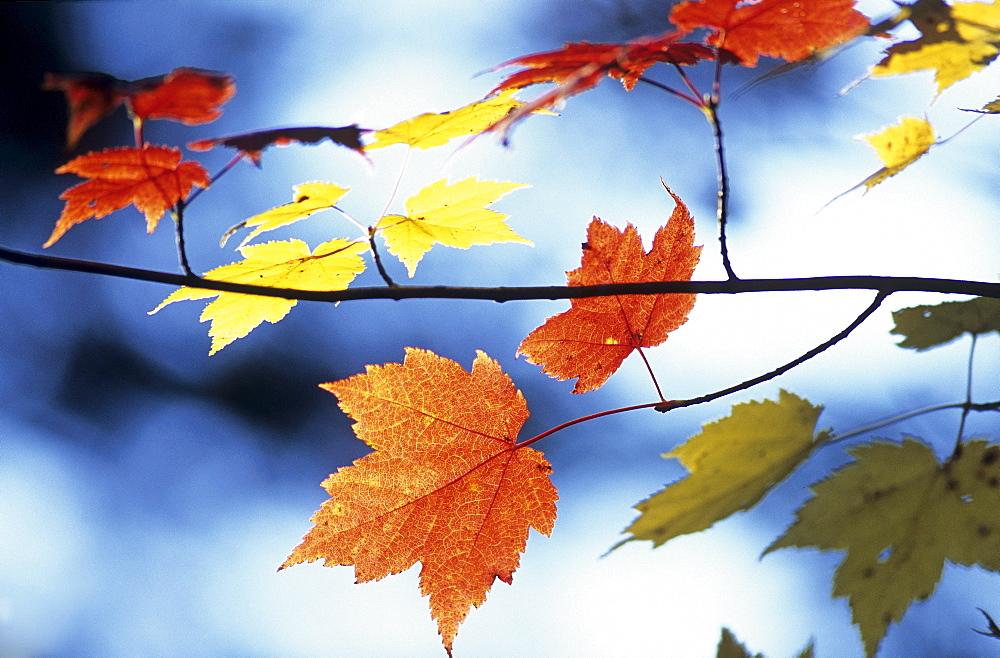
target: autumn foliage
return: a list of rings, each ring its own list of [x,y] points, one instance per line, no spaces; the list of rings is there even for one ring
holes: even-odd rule
[[[617,289],[615,293],[571,298],[570,308],[551,317],[524,338],[517,352],[555,380],[575,379],[574,394],[597,390],[637,351],[646,364],[658,397],[641,404],[575,419],[530,438],[518,437],[528,415],[527,402],[497,362],[479,351],[470,369],[423,349],[407,348],[404,362],[368,366],[365,373],[322,385],[354,421],[354,433],[374,451],[335,472],[322,483],[330,497],[312,518],[313,526],[280,569],[306,562],[353,566],[359,582],[376,580],[420,564],[420,584],[449,655],[463,619],[484,601],[495,580],[511,583],[531,528],[548,536],[555,521],[557,496],[548,461],[531,445],[570,425],[603,415],[641,409],[665,411],[720,397],[781,374],[781,369],[717,393],[686,401],[666,400],[644,354],[686,323],[697,298],[693,292],[639,293]],[[86,179],[62,193],[66,205],[44,247],[51,247],[72,227],[132,205],[143,214],[150,234],[167,212],[180,230],[189,203],[242,159],[260,167],[264,149],[335,142],[346,156],[370,160],[382,148],[431,149],[509,131],[515,123],[544,114],[610,76],[630,91],[646,81],[703,112],[717,135],[716,153],[723,159],[718,108],[726,66],[755,67],[766,57],[793,63],[827,54],[859,37],[886,34],[909,21],[921,32],[917,40],[891,42],[870,75],[885,76],[933,68],[938,93],[991,63],[1000,52],[1000,4],[920,0],[874,26],[849,0],[690,0],[673,6],[668,32],[614,44],[577,43],[508,60],[493,70],[511,71],[484,97],[451,112],[425,113],[384,128],[351,126],[266,129],[190,142],[190,151],[235,148],[235,158],[214,177],[175,147],[146,144],[143,123],[163,119],[196,126],[215,120],[236,89],[227,74],[184,67],[154,78],[128,82],[105,74],[49,74],[44,85],[65,93],[69,108],[67,147],[73,149],[87,130],[124,104],[134,126],[135,145],[80,155],[55,170]],[[814,547],[846,554],[834,579],[834,596],[847,596],[867,654],[875,655],[884,636],[914,601],[930,596],[947,561],[998,571],[998,445],[959,436],[951,456],[940,461],[924,441],[874,442],[850,449],[854,461],[813,486],[814,497],[799,510],[795,523],[768,548]],[[438,246],[465,249],[505,242],[532,246],[494,205],[527,184],[462,176],[431,179],[409,199],[390,199],[381,215],[357,219],[343,208],[351,188],[325,180],[296,184],[290,199],[219,231],[223,241],[248,229],[237,248],[241,259],[186,278],[151,314],[175,302],[208,300],[199,318],[208,323],[213,355],[263,324],[281,321],[298,302],[293,296],[267,296],[267,288],[324,292],[345,290],[371,266],[390,290],[405,289],[390,278],[380,248],[397,258],[412,279],[426,253]],[[811,456],[844,436],[818,426],[822,407],[785,390],[776,399],[743,402],[664,456],[678,460],[690,473],[635,505],[639,513],[622,542],[650,541],[654,547],[753,507]],[[596,217],[573,237],[583,242],[580,266],[565,275],[568,287],[691,282],[701,254],[688,205],[664,182],[675,209],[646,247],[632,223],[619,228]],[[987,297],[897,311],[895,318],[902,348],[929,349],[964,336],[1000,332],[1000,302]],[[857,185],[869,189],[900,173],[940,143],[927,120],[905,116],[899,124],[865,137],[885,165]],[[298,238],[256,242],[262,234],[310,219],[321,212],[337,225],[315,248]],[[693,66],[714,67],[714,88],[702,92],[684,71]],[[813,352],[831,347],[876,310],[889,293],[884,290],[850,328]],[[727,188],[721,171],[718,219],[724,260]],[[676,88],[650,78],[653,72],[679,76]],[[517,96],[537,84],[553,85],[529,100]],[[211,283],[242,284],[242,292],[200,287]],[[985,96],[980,116],[1000,112]],[[726,629],[721,646],[742,647]],[[962,411],[997,409],[999,402],[978,409],[969,399]],[[730,283],[740,282],[725,260]]]

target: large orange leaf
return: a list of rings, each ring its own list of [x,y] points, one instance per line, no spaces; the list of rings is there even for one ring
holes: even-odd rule
[[[793,62],[804,58],[816,51],[824,49],[862,34],[869,26],[869,20],[854,8],[855,0],[690,0],[676,5],[671,14],[671,20],[683,33],[704,27],[714,31],[706,41],[733,54],[741,64],[750,67],[756,66],[759,56],[777,57]]]
[[[131,204],[146,215],[147,232],[152,233],[165,211],[187,196],[193,186],[207,188],[210,181],[209,173],[198,163],[191,161],[181,162],[181,154],[177,148],[147,145],[143,148],[115,148],[78,157],[57,169],[55,173],[72,173],[91,179],[67,190],[59,197],[67,202],[52,234],[43,246],[48,247],[55,243],[69,228],[92,217],[100,218]]]
[[[140,121],[147,119],[170,119],[193,125],[210,122],[222,115],[219,107],[235,95],[235,86],[231,77],[225,74],[186,67],[182,67],[164,75],[129,82],[103,73],[47,73],[42,87],[51,90],[62,90],[66,95],[70,111],[67,133],[67,148],[72,149],[85,132],[104,117],[112,113],[123,101],[127,103],[133,116]]]
[[[557,494],[549,478],[551,467],[540,452],[514,443],[519,431],[529,414],[523,397],[497,363],[480,351],[469,373],[453,361],[424,350],[408,348],[404,363],[367,367],[367,372],[344,380],[320,385],[338,396],[341,408],[355,420],[354,432],[376,451],[331,475],[323,484],[331,497],[313,517],[315,525],[281,567],[322,559],[327,566],[354,565],[358,583],[377,579],[404,571],[420,561],[420,592],[430,596],[430,609],[449,654],[460,623],[472,607],[481,605],[496,578],[510,584],[531,527],[549,535],[555,519]]]
[[[617,296],[573,299],[569,310],[552,317],[526,337],[517,350],[531,362],[543,366],[543,372],[558,379],[579,378],[572,392],[583,393],[599,388],[635,349],[656,346],[666,340],[668,334],[685,322],[695,300],[695,294],[658,294]],[[678,197],[670,192],[677,204],[668,223],[657,231],[650,251],[645,253],[638,231],[630,223],[623,232],[595,217],[590,224],[580,267],[566,274],[570,286],[657,281],[689,281],[700,256],[701,247],[693,247],[694,223],[686,207]]]

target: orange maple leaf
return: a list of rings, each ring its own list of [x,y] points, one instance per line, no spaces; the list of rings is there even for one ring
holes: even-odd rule
[[[69,228],[92,217],[100,218],[131,204],[146,215],[147,233],[152,233],[165,211],[187,196],[193,186],[208,188],[210,181],[209,173],[198,163],[191,161],[182,162],[179,149],[163,146],[146,146],[142,148],[114,148],[81,156],[56,169],[56,173],[72,173],[90,179],[65,191],[60,197],[67,202],[50,237],[43,246],[48,247],[55,243]]]
[[[356,421],[353,431],[376,451],[341,469],[322,483],[331,497],[312,518],[315,525],[280,568],[322,559],[326,566],[354,565],[358,583],[402,572],[421,561],[420,590],[430,597],[430,608],[449,655],[459,625],[473,606],[481,605],[496,578],[510,584],[531,527],[548,536],[555,522],[557,493],[549,478],[551,467],[540,452],[514,442],[529,413],[524,398],[495,361],[479,351],[470,374],[453,361],[424,350],[407,348],[404,363],[367,367],[366,372],[341,381],[320,385],[338,396],[341,408]]]
[[[815,52],[842,42],[864,33],[869,26],[869,20],[854,8],[855,0],[691,0],[675,5],[670,18],[672,23],[685,33],[700,28],[708,28],[715,32],[708,37],[707,42],[733,54],[742,65],[750,67],[756,66],[759,56],[779,57],[791,62],[800,60]]]
[[[572,393],[583,393],[600,388],[634,350],[657,345],[665,341],[669,333],[683,324],[695,301],[695,294],[661,294],[657,295],[634,295],[573,299],[569,310],[552,317],[526,337],[517,350],[531,362],[543,366],[543,372],[561,380],[579,377]],[[629,223],[623,232],[595,217],[590,224],[580,267],[566,274],[570,286],[656,281],[689,281],[700,256],[701,247],[693,246],[694,222],[682,201],[668,189],[677,204],[668,223],[657,231],[650,252],[644,252],[638,231]]]
[[[42,88],[49,90],[62,90],[66,95],[70,111],[67,133],[67,149],[72,149],[87,130],[118,107],[122,102],[126,102],[133,117],[141,123],[144,119],[169,119],[192,125],[210,122],[221,115],[220,106],[232,98],[235,93],[235,86],[231,77],[225,74],[186,67],[181,67],[167,74],[129,82],[103,73],[47,73]]]
[[[659,62],[684,65],[694,64],[703,59],[714,59],[714,53],[703,45],[690,43],[676,43],[682,32],[669,32],[657,37],[645,37],[622,44],[593,44],[586,42],[568,43],[560,50],[538,53],[510,60],[497,66],[494,70],[512,66],[521,66],[526,68],[509,75],[491,93],[520,88],[541,82],[553,82],[562,84],[576,77],[581,77],[574,90],[575,94],[595,86],[605,74],[621,81],[626,90],[632,90],[640,77],[650,67]]]

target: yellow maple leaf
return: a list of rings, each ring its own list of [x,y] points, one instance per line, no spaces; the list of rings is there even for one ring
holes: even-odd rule
[[[306,243],[296,239],[240,247],[243,261],[213,269],[204,278],[254,285],[324,291],[345,290],[354,277],[365,269],[365,261],[359,256],[369,248],[367,243],[337,239],[326,242],[311,251]],[[149,313],[153,314],[172,302],[219,297],[206,306],[200,317],[201,322],[212,320],[209,334],[212,339],[211,355],[237,339],[244,337],[264,321],[275,323],[283,319],[295,304],[295,300],[225,292],[189,287],[183,287],[174,292]]]
[[[901,171],[924,155],[935,143],[934,131],[928,121],[912,117],[903,117],[899,125],[889,127],[880,132],[863,137],[876,151],[885,166],[860,183],[869,190],[877,184]]]
[[[909,8],[908,19],[921,31],[921,38],[896,44],[887,49],[885,58],[872,70],[872,76],[888,76],[930,69],[934,70],[939,93],[949,86],[983,68],[995,59],[1000,51],[1000,0],[995,0],[991,5],[978,2],[959,2],[949,6],[942,2],[919,2]]]
[[[633,534],[614,547],[636,540],[651,540],[655,548],[678,536],[701,531],[736,512],[750,509],[810,455],[814,448],[827,439],[829,433],[821,432],[814,437],[816,422],[822,409],[791,393],[782,390],[778,401],[755,401],[734,405],[729,416],[703,426],[703,431],[663,457],[677,459],[691,472],[689,476],[672,484],[634,507],[642,514],[624,531]]]
[[[282,227],[306,218],[319,211],[331,208],[350,190],[334,184],[321,182],[310,182],[293,186],[293,201],[256,215],[230,228],[222,238],[223,245],[234,232],[244,227],[256,227],[241,243],[241,247],[261,233]]]
[[[1000,570],[1000,553],[995,549],[1000,527],[1000,447],[977,439],[960,445],[956,453],[941,465],[930,446],[909,436],[901,444],[882,441],[854,448],[850,452],[856,460],[812,487],[815,496],[798,511],[795,523],[764,552],[786,547],[814,547],[825,550],[846,551],[846,557],[835,573],[833,595],[848,597],[855,623],[859,626],[867,654],[874,655],[891,622],[899,621],[913,601],[927,598],[935,588],[946,560],[967,566],[978,565],[993,571]]]
[[[365,146],[366,151],[395,144],[406,144],[411,147],[425,149],[442,145],[457,137],[469,136],[481,133],[515,109],[525,104],[514,98],[515,89],[471,104],[457,110],[441,113],[425,113],[385,129],[372,133],[375,141]]]
[[[529,186],[523,184],[492,181],[479,181],[474,176],[451,184],[442,179],[426,187],[405,202],[407,216],[391,215],[383,216],[375,227],[382,232],[389,250],[405,264],[411,278],[414,274],[418,263],[426,252],[436,243],[459,248],[503,242],[517,242],[533,246],[531,242],[518,235],[505,222],[508,216],[485,207],[516,189]]]

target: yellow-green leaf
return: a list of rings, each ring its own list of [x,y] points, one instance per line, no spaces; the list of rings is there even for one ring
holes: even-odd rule
[[[900,124],[885,129],[881,132],[863,137],[876,151],[885,166],[874,174],[865,179],[862,184],[869,189],[886,179],[898,173],[924,155],[935,142],[934,131],[927,120],[910,117],[903,117]]]
[[[670,485],[634,507],[642,514],[624,531],[633,534],[614,547],[635,540],[651,540],[656,547],[678,536],[701,531],[736,512],[751,508],[808,457],[814,448],[829,437],[825,431],[814,437],[816,421],[823,408],[782,390],[778,402],[767,400],[734,405],[729,416],[703,426],[702,431],[663,457],[678,459],[690,472],[689,476]]]
[[[525,104],[513,98],[517,90],[511,90],[450,112],[440,113],[425,113],[385,129],[373,132],[375,141],[365,146],[366,151],[395,144],[406,144],[411,147],[425,149],[443,145],[457,137],[476,135],[484,131],[512,111]]]
[[[930,69],[934,70],[939,93],[949,86],[982,69],[995,59],[1000,51],[1000,0],[995,0],[992,4],[977,2],[958,2],[949,7],[944,3],[923,2],[913,5],[908,18],[921,31],[921,37],[915,40],[896,44],[887,49],[885,58],[872,70],[872,76],[888,76]]]
[[[729,629],[724,627],[722,628],[720,640],[718,645],[716,658],[763,658],[762,654],[751,655],[746,648],[735,636]]]
[[[913,601],[928,598],[939,581],[945,560],[968,566],[977,565],[992,571],[1000,570],[1000,551],[995,550],[1000,531],[1000,446],[977,440],[966,442],[944,464],[939,463],[930,445],[908,436],[902,444],[881,441],[851,449],[855,461],[812,487],[815,496],[798,511],[795,523],[764,552],[786,547],[813,547],[847,552],[835,574],[833,596],[848,597],[855,623],[859,625],[867,655],[874,655],[891,622],[899,621]]]
[[[367,243],[336,239],[321,244],[313,252],[302,240],[288,240],[241,247],[242,261],[217,268],[207,273],[204,278],[262,286],[324,291],[343,290],[365,267],[365,261],[360,255],[368,249]],[[264,321],[275,323],[281,320],[297,302],[294,300],[183,287],[171,294],[149,314],[155,313],[172,302],[219,297],[206,306],[200,317],[201,322],[211,320],[210,336],[212,343],[210,354],[214,354],[232,342],[247,335]]]
[[[1000,96],[997,99],[984,105],[981,109],[969,109],[961,108],[965,111],[974,112],[984,114],[1000,114]]]
[[[1000,300],[986,297],[978,297],[969,300],[946,302],[935,305],[921,305],[902,309],[892,312],[895,326],[890,333],[906,337],[897,345],[921,351],[951,342],[966,333],[978,335],[993,332],[1000,332]]]
[[[493,181],[479,181],[474,176],[450,185],[445,178],[427,186],[405,202],[407,216],[385,215],[376,226],[382,233],[390,252],[399,258],[406,266],[410,277],[414,275],[418,263],[427,251],[436,243],[459,248],[503,242],[517,242],[534,246],[531,242],[516,234],[505,222],[508,216],[485,207],[512,191],[528,185]]]
[[[222,239],[223,244],[234,231],[244,227],[256,227],[243,241],[241,247],[261,233],[279,228],[306,218],[319,211],[331,208],[350,190],[334,184],[321,182],[310,182],[293,186],[293,201],[252,217],[230,229]]]

